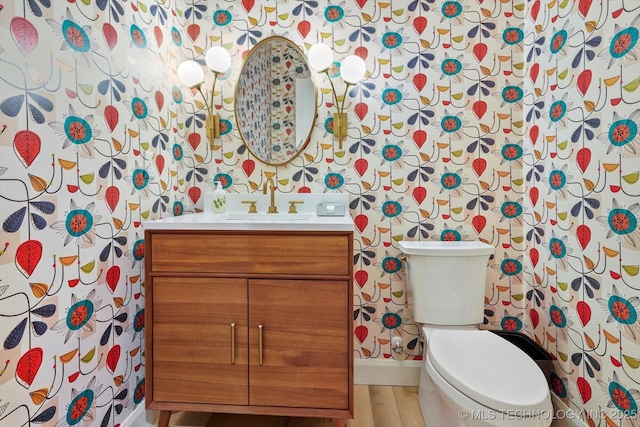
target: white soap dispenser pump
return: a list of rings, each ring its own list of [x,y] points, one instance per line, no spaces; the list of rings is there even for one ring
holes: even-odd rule
[[[215,214],[220,214],[225,213],[226,209],[226,193],[221,184],[220,181],[216,181],[216,187],[213,193],[212,206],[212,212]]]

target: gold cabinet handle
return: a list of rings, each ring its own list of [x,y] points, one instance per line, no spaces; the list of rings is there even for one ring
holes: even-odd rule
[[[288,213],[290,214],[294,214],[297,213],[296,204],[302,204],[305,202],[301,201],[297,201],[295,200],[293,201],[289,201],[290,206],[289,209]]]
[[[232,323],[230,324],[231,332],[231,364],[235,364],[235,329],[236,323]]]
[[[258,325],[259,337],[259,365],[263,365],[263,325],[259,324],[261,325]]]
[[[241,203],[250,205],[249,208],[248,213],[257,213],[256,203],[257,202],[252,200],[249,200],[245,201],[241,201]]]

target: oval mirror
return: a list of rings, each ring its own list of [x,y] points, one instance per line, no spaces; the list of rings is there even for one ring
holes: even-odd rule
[[[300,48],[290,40],[280,36],[271,36],[258,43],[249,53],[242,67],[235,89],[235,113],[236,121],[243,143],[258,160],[270,165],[283,165],[294,159],[307,146],[315,121],[317,92],[306,57]]]

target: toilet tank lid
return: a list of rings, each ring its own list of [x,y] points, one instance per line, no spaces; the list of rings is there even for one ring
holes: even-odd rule
[[[441,256],[468,256],[491,255],[495,251],[495,247],[486,243],[479,241],[407,241],[403,240],[399,242],[399,247],[402,252],[408,255],[418,255]]]
[[[436,330],[430,335],[427,356],[438,373],[448,382],[459,391],[470,398],[491,409],[498,411],[513,411],[517,410],[538,411],[549,410],[550,400],[546,378],[536,363],[525,353],[514,345],[497,335],[485,330]]]

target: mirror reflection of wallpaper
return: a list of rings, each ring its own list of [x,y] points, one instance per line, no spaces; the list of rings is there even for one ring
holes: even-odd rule
[[[245,109],[238,109],[238,115],[237,119],[240,126],[244,131],[244,136],[251,145],[254,153],[260,158],[265,159],[269,158],[271,135],[270,115],[269,111],[271,76],[270,59],[271,55],[267,44],[263,44],[253,49],[251,60],[246,62],[240,78],[246,84],[240,85],[235,102],[245,104]]]
[[[271,82],[271,153],[270,158],[272,162],[282,162],[291,157],[297,150],[299,143],[296,133],[296,108],[295,104],[296,94],[296,80],[310,77],[310,72],[305,61],[293,47],[280,40],[270,44],[272,48],[271,66],[273,78]]]
[[[283,162],[296,152],[301,142],[296,134],[296,109],[295,105],[297,80],[311,78],[310,70],[300,53],[281,39],[257,46],[243,70],[241,79],[248,84],[240,86],[236,103],[243,103],[246,108],[238,110],[238,121],[244,130],[246,140],[252,147],[252,151],[259,157],[271,163]]]

